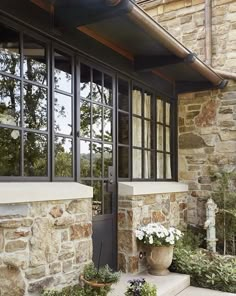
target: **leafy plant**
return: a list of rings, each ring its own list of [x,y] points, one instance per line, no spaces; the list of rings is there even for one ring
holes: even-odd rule
[[[223,254],[230,253],[234,255],[236,254],[236,210],[235,206],[236,202],[235,184],[236,178],[236,173],[222,171],[214,175],[217,184],[215,192],[213,194],[213,198],[217,205],[219,209],[219,211],[216,217],[216,222],[217,238],[219,239],[218,248],[219,252],[223,250]]]
[[[59,291],[60,290],[47,290],[43,291],[42,296],[84,296],[89,295],[84,288],[78,285],[76,285],[72,286],[66,287]]]
[[[94,264],[95,263],[91,263],[85,266],[83,275],[86,280],[95,282],[100,283],[115,283],[119,281],[120,277],[120,272],[113,272],[113,270],[107,265],[104,266],[104,267],[97,269]]]
[[[189,274],[191,278],[191,285],[195,286],[200,287],[223,291],[227,292],[236,293],[236,257],[228,257],[220,255],[210,253],[205,250],[200,249],[194,250],[188,249],[184,249],[183,246],[179,247],[178,246],[175,248],[173,260],[171,267],[171,271],[182,273]]]
[[[146,282],[145,279],[135,279],[129,281],[129,285],[125,293],[125,296],[156,296],[157,294],[157,290],[155,286],[151,284]]]

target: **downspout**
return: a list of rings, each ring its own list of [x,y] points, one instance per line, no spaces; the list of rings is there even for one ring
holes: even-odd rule
[[[206,60],[205,61],[207,65],[211,66],[212,64],[212,5],[211,0],[205,0],[205,33],[206,37],[205,42],[205,56]]]
[[[236,74],[226,71],[216,69],[212,68],[212,4],[212,0],[205,0],[205,33],[206,37],[205,44],[205,55],[206,61],[205,61],[208,66],[211,67],[213,71],[222,77],[226,79],[228,79],[236,81]]]

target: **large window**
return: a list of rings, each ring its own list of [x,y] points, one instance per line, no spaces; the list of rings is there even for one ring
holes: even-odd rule
[[[73,177],[72,157],[73,145],[73,126],[72,109],[73,105],[72,68],[71,58],[60,51],[54,51],[53,55],[49,55],[48,45],[39,39],[16,31],[1,24],[0,29],[1,38],[0,43],[0,176],[7,177],[35,177],[47,180],[56,177]],[[50,65],[54,68],[53,75],[49,75]],[[56,89],[51,96],[51,88]]]
[[[142,87],[134,85],[132,91],[132,179],[166,180],[174,178],[173,169],[173,114],[171,111],[172,107],[171,103],[165,100],[161,97],[155,97],[153,93]]]
[[[170,180],[175,178],[175,172],[173,168],[175,156],[175,144],[173,134],[175,116],[173,102],[138,83],[118,74],[117,80],[114,72],[86,62],[75,63],[75,53],[43,37],[24,29],[18,31],[5,25],[0,25],[0,180],[21,180],[36,179],[48,181],[58,180],[79,181],[94,187],[94,198],[97,203],[94,214],[111,213],[111,196],[109,192],[109,184],[114,176],[121,180]]]

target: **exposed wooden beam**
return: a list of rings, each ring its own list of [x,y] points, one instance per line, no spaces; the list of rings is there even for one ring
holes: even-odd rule
[[[177,57],[173,55],[161,55],[149,56],[145,56],[141,55],[143,56],[135,56],[134,61],[134,66],[136,71],[143,72],[147,71],[172,64],[175,64],[183,62],[183,59]]]
[[[175,86],[176,94],[191,92],[194,92],[208,90],[213,89],[218,87],[216,85],[215,87],[212,83],[205,81],[207,82],[202,81],[202,82],[181,81],[176,81]]]
[[[33,3],[42,9],[48,12],[48,13],[52,13],[54,12],[54,8],[53,3],[52,5],[49,1],[45,0],[29,0]]]
[[[82,32],[96,40],[106,46],[110,48],[121,55],[132,61],[134,60],[133,54],[115,44],[112,42],[106,39],[100,35],[98,34],[94,31],[85,26],[84,26],[77,27],[77,29]]]

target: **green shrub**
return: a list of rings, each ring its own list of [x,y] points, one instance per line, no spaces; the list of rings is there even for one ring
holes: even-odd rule
[[[199,249],[197,250],[185,249],[182,247],[176,247],[174,253],[173,261],[171,267],[171,271],[182,273],[189,274],[191,278],[191,285],[199,287],[207,288],[227,292],[236,293],[236,257],[227,257],[210,253],[206,251]]]
[[[46,290],[41,294],[44,296],[85,296],[87,295],[85,289],[78,285],[74,285],[74,286],[67,287],[62,289],[63,290]]]
[[[89,281],[94,281],[100,283],[115,283],[119,281],[121,273],[119,272],[113,272],[111,268],[107,265],[98,269],[97,269],[93,263],[92,263],[85,266],[83,273],[84,278]]]

